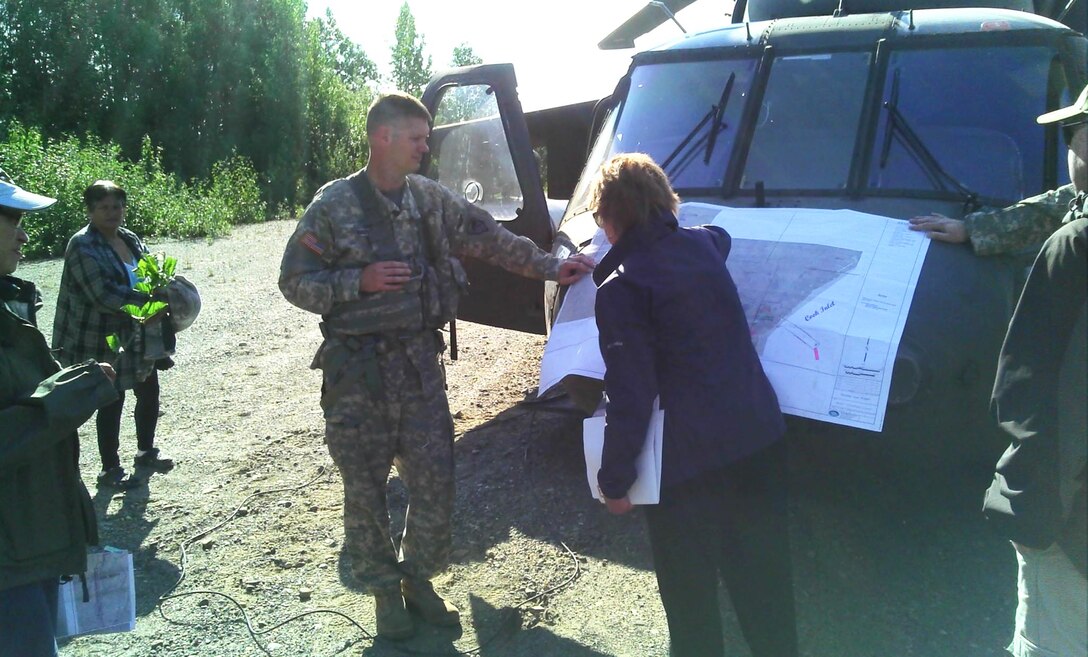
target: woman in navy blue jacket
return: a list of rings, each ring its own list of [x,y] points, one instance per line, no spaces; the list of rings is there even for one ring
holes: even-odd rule
[[[724,655],[718,596],[719,582],[723,579],[754,657],[796,656],[797,650],[786,506],[784,423],[775,394],[756,355],[736,287],[724,263],[730,248],[730,236],[718,227],[679,228],[676,217],[679,201],[663,171],[646,155],[620,154],[604,164],[592,191],[594,214],[613,247],[593,273],[597,285],[596,318],[606,370],[607,419],[599,485],[611,513],[625,513],[632,508],[626,493],[636,478],[635,462],[645,440],[654,397],[665,411],[660,504],[645,508],[657,579],[668,621],[673,656],[702,657]]]

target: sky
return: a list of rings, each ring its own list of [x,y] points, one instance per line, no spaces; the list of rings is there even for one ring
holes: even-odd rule
[[[547,0],[531,3],[514,0],[407,0],[415,19],[417,32],[424,39],[424,54],[430,56],[434,73],[449,67],[454,47],[466,43],[486,63],[513,62],[522,103],[526,110],[607,96],[627,69],[632,56],[639,50],[684,36],[679,27],[670,21],[636,41],[636,49],[605,51],[597,49],[596,44],[646,4],[646,0]],[[363,48],[366,53],[387,75],[397,19],[403,0],[308,0],[309,17],[322,16],[329,8],[342,31]],[[732,10],[732,0],[699,0],[676,15],[688,33],[729,22],[725,12]]]

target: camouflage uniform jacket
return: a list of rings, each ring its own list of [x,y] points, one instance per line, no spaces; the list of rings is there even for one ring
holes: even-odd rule
[[[288,243],[281,264],[279,287],[289,302],[308,311],[322,314],[327,326],[336,334],[364,335],[385,333],[404,334],[442,328],[456,313],[457,299],[467,284],[458,257],[474,257],[529,278],[556,280],[560,261],[537,247],[531,240],[511,234],[482,209],[468,203],[438,183],[422,176],[410,175],[399,207],[382,194],[375,194],[371,210],[367,211],[348,178],[332,181],[320,189],[305,212]],[[412,266],[413,279],[398,292],[365,293],[359,289],[363,268],[376,261],[405,261]]]
[[[975,252],[979,256],[1004,254],[1039,245],[1060,227],[1076,195],[1073,185],[1067,184],[1056,189],[1023,200],[1006,208],[981,211],[969,214],[964,217],[966,232]]]

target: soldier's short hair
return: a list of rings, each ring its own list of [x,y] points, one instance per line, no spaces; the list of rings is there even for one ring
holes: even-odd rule
[[[653,214],[664,211],[677,212],[680,200],[672,188],[667,176],[650,156],[640,153],[623,153],[613,157],[603,164],[591,189],[590,207],[594,208],[594,215],[599,224],[603,215],[621,231],[646,223]]]
[[[126,191],[114,182],[110,180],[97,180],[84,190],[83,197],[84,203],[88,211],[92,211],[97,203],[107,197],[111,196],[117,198],[123,206],[127,205],[127,195]]]
[[[366,123],[366,130],[368,135],[372,134],[379,128],[403,119],[412,118],[425,120],[429,125],[432,121],[432,117],[429,111],[420,100],[410,94],[399,92],[392,92],[380,96],[371,106],[368,111]]]

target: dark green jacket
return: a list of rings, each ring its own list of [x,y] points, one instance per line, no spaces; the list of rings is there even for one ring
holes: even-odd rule
[[[1088,369],[1088,216],[1083,193],[1069,213],[1069,221],[1046,241],[1033,266],[1010,325],[1000,356],[991,407],[994,417],[1012,441],[997,465],[993,482],[986,494],[983,511],[1004,537],[1031,548],[1044,549],[1057,542],[1081,573],[1088,571]]]
[[[0,277],[0,590],[50,578],[85,572],[87,546],[98,542],[94,507],[78,472],[78,429],[99,407],[117,398],[117,392],[96,363],[90,363],[62,369],[52,357],[44,336],[31,321],[38,296],[32,284],[12,277]]]

